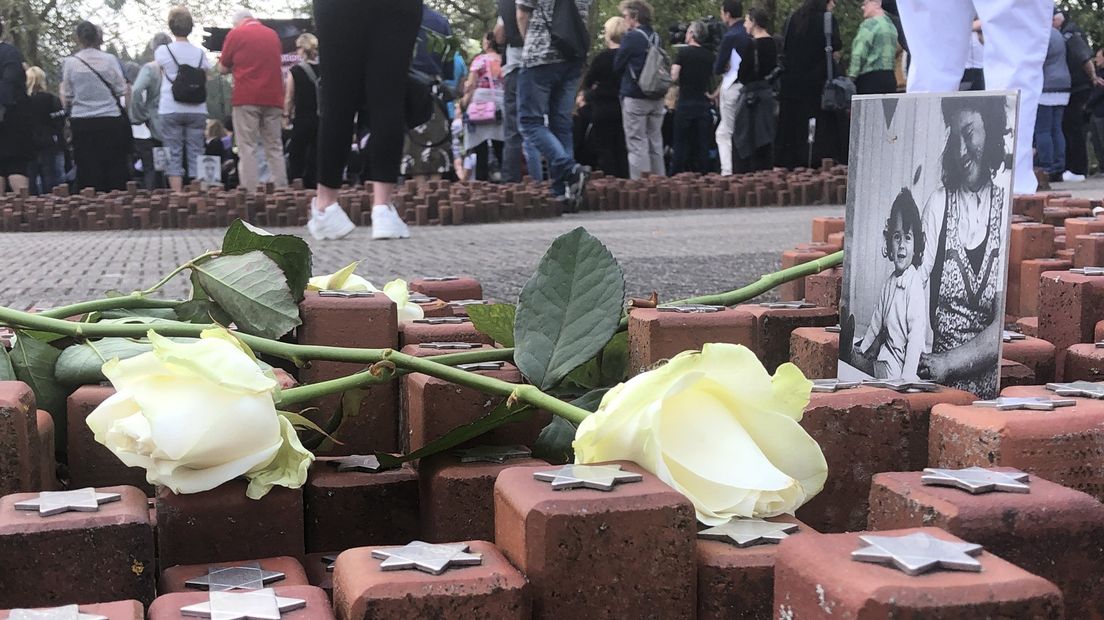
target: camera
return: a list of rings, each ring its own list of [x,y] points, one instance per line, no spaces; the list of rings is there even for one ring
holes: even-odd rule
[[[703,47],[715,52],[718,47],[726,29],[724,23],[714,16],[707,16],[699,20],[705,25],[705,33],[698,43]],[[687,32],[690,22],[679,22],[669,26],[668,31],[669,42],[672,46],[685,45]]]

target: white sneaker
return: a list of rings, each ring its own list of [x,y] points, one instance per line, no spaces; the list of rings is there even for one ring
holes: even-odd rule
[[[1062,182],[1080,182],[1084,181],[1086,177],[1083,175],[1074,173],[1068,170],[1065,170],[1062,175]]]
[[[329,205],[322,211],[316,210],[312,199],[311,210],[311,217],[307,224],[308,232],[317,240],[335,240],[343,238],[352,232],[356,226],[337,202]]]
[[[381,239],[400,239],[409,238],[410,234],[408,227],[398,214],[393,205],[373,205],[372,216],[372,238],[376,240]]]

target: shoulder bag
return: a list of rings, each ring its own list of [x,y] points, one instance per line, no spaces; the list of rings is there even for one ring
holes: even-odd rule
[[[834,76],[834,65],[832,39],[833,30],[832,23],[832,16],[831,12],[824,12],[824,31],[826,46],[827,79],[822,91],[821,104],[822,110],[829,112],[844,112],[850,107],[850,101],[855,92],[855,86],[850,80],[843,76]]]

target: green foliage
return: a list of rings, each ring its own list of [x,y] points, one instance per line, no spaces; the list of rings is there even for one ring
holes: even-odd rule
[[[511,407],[507,404],[507,400],[503,399],[490,413],[474,422],[457,427],[443,436],[408,454],[398,456],[386,453],[375,453],[382,468],[390,468],[451,449],[480,436],[504,424],[514,421],[522,415],[530,412],[531,408],[527,405]]]
[[[222,256],[242,255],[253,251],[261,251],[279,266],[296,301],[301,301],[312,271],[312,254],[308,244],[300,237],[285,234],[275,235],[238,219],[231,224],[224,236],[222,247]]]
[[[152,350],[152,345],[145,339],[106,338],[96,341],[88,341],[67,347],[58,358],[53,372],[58,382],[68,385],[94,384],[106,380],[101,369],[104,363],[114,358],[127,359]],[[181,338],[171,339],[180,342],[191,342],[195,339]]]
[[[55,423],[55,447],[64,452],[66,444],[66,401],[69,391],[55,378],[54,369],[61,352],[49,344],[34,338],[23,331],[17,331],[10,358],[16,379],[25,383],[31,388],[35,396],[37,407],[50,413]]]
[[[268,338],[279,338],[301,323],[297,306],[281,269],[273,260],[260,251],[254,251],[235,256],[220,256],[193,267],[198,282],[207,295],[225,311],[243,332]]]
[[[489,304],[467,306],[467,312],[475,328],[481,333],[490,337],[497,343],[505,347],[514,347],[514,328],[516,308],[513,304]]]
[[[566,463],[574,460],[573,443],[577,427],[567,420],[558,416],[554,416],[551,421],[540,433],[533,447],[533,455],[552,463]],[[594,390],[571,402],[571,404],[591,412],[596,411],[602,399],[608,391],[607,387]]]
[[[5,347],[0,344],[0,381],[13,381],[17,379],[8,353]]]
[[[514,331],[516,365],[533,384],[544,390],[554,387],[573,370],[600,352],[617,330],[624,302],[625,282],[621,268],[607,248],[580,226],[555,240],[541,260],[535,273],[524,286],[519,298]]]

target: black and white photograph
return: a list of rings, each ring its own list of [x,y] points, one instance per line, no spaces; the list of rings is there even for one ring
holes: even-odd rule
[[[838,376],[843,380],[874,379],[930,382],[965,390],[985,399],[998,394],[1011,208],[1017,96],[1011,92],[854,97],[851,129],[851,153],[846,216],[844,273],[840,306],[841,330]]]
[[[204,186],[216,185],[222,183],[221,166],[221,160],[219,156],[201,155],[197,155],[197,165],[198,173],[197,180],[201,181]]]
[[[152,148],[153,164],[154,170],[158,172],[165,172],[168,168],[169,160],[170,156],[168,147],[160,146]]]

